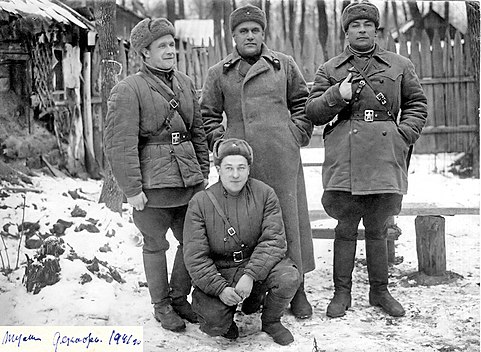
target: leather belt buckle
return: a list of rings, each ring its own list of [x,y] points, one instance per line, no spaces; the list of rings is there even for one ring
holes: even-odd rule
[[[244,259],[243,251],[242,250],[240,251],[233,252],[233,261],[236,263],[242,262]]]
[[[171,135],[171,141],[172,145],[175,145],[180,144],[181,140],[181,136],[180,132],[173,132]]]
[[[365,110],[364,113],[364,121],[368,122],[372,122],[374,119],[374,110]]]
[[[169,102],[170,105],[172,109],[176,109],[177,108],[179,104],[178,103],[175,99],[171,99]]]

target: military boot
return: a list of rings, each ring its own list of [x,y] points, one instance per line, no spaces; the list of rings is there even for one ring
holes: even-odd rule
[[[171,298],[171,304],[175,312],[182,318],[192,323],[198,323],[198,317],[193,311],[191,305],[187,300],[187,296],[190,294],[191,288],[191,278],[185,266],[183,258],[183,246],[179,245],[177,249],[170,280],[170,291],[169,295]]]
[[[254,284],[253,288],[250,295],[243,301],[242,305],[241,310],[244,314],[249,315],[257,312],[264,303],[266,295],[267,288],[265,283],[260,284]]]
[[[357,241],[348,241],[336,239],[334,242],[334,254],[333,277],[335,291],[334,296],[331,300],[327,308],[326,315],[332,318],[340,317],[345,315],[345,311],[351,307],[352,272],[354,267],[356,248]]]
[[[387,244],[386,239],[378,240],[370,240],[366,239],[366,252],[367,266],[370,285],[369,299],[369,303],[374,306],[379,306],[387,313],[392,316],[396,317],[405,316],[405,311],[401,304],[397,300],[392,297],[387,288],[388,284],[388,263]]]
[[[290,299],[279,297],[269,292],[266,297],[265,304],[261,317],[262,325],[262,330],[271,336],[276,343],[284,346],[293,342],[294,338],[290,331],[281,323],[281,318],[285,309],[289,306]]]
[[[290,303],[291,307],[291,311],[296,318],[301,319],[306,319],[312,317],[312,307],[307,299],[304,287],[304,277],[302,277],[302,282],[297,290],[295,295]]]
[[[170,304],[167,265],[165,252],[158,252],[156,253],[143,253],[144,268],[151,300],[154,305],[154,316],[156,320],[160,322],[162,327],[165,329],[177,332],[185,329],[185,323],[173,310]]]

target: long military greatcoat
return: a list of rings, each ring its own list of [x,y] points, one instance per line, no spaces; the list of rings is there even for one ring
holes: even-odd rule
[[[307,85],[292,57],[270,50],[263,44],[261,57],[248,71],[244,76],[239,67],[242,60],[237,50],[209,69],[208,75],[202,91],[201,109],[210,148],[218,138],[243,138],[253,147],[254,161],[251,170],[251,176],[268,184],[274,189],[280,201],[285,225],[288,244],[288,254],[296,263],[301,273],[305,273],[314,269],[315,265],[304,178],[299,147],[308,145],[312,132],[312,125],[305,115],[304,107],[308,94]],[[226,129],[222,124],[224,111],[226,115]]]

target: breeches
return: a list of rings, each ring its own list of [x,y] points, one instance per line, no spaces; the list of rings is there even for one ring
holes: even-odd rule
[[[184,206],[171,208],[150,208],[148,207],[141,211],[133,210],[133,220],[135,225],[141,232],[144,238],[143,253],[155,253],[161,251],[167,251],[169,248],[169,243],[166,238],[166,234],[169,228],[172,230],[174,236],[182,247],[183,243],[183,228],[187,205]]]
[[[233,320],[237,306],[227,306],[221,301],[219,297],[208,295],[196,287],[192,294],[192,307],[199,317],[200,329],[211,336],[218,336],[227,332]],[[254,286],[259,285],[265,285],[265,291],[280,297],[285,298],[292,297],[295,293],[299,285],[300,275],[298,270],[293,261],[289,258],[285,258],[273,267],[265,281],[258,281],[254,282]],[[219,270],[222,276],[234,287],[243,274],[243,267],[237,267]],[[257,291],[253,286],[252,292]]]
[[[361,218],[365,229],[365,238],[370,240],[385,239],[387,235],[387,221],[389,217],[399,214],[401,210],[402,200],[403,196],[399,194],[389,193],[365,195],[353,195],[349,192],[337,191],[325,191],[322,197],[322,203],[328,215],[339,221],[335,229],[335,238],[347,241],[353,241],[357,239],[357,232]]]

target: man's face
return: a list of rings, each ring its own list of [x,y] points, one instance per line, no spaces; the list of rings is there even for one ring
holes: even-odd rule
[[[375,24],[373,21],[366,19],[360,19],[352,21],[349,25],[346,36],[352,48],[359,51],[365,51],[370,49],[373,47],[375,39],[377,36],[377,32]]]
[[[239,24],[234,30],[233,35],[234,40],[236,44],[236,47],[240,55],[244,57],[250,57],[258,55],[261,53],[261,47],[264,40],[264,31],[261,26],[261,25],[256,22],[252,21],[248,21]]]
[[[169,34],[161,37],[155,40],[146,48],[142,50],[145,60],[145,62],[152,67],[167,70],[171,69],[174,66],[176,57],[175,42],[173,36]]]
[[[216,167],[222,184],[225,189],[229,194],[233,195],[237,195],[242,189],[247,182],[250,170],[247,160],[244,156],[238,155],[229,155],[224,157],[220,165]]]

